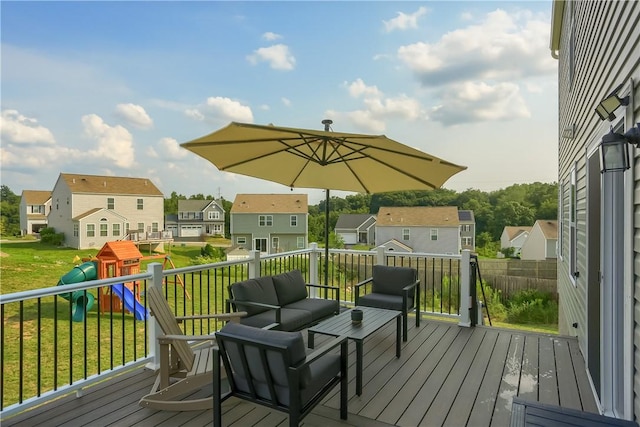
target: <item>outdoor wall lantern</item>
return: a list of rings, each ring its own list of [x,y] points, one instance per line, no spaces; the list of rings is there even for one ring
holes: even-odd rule
[[[611,94],[609,95],[599,103],[595,110],[601,119],[602,120],[608,119],[609,121],[613,121],[615,118],[614,111],[619,107],[623,105],[626,106],[629,104],[629,96],[622,98],[618,97],[618,92],[623,88],[623,83],[613,90]]]
[[[599,148],[600,152],[601,172],[625,171],[630,168],[629,144],[633,144],[640,149],[640,122],[637,126],[632,128],[624,134],[616,133],[611,128],[610,132],[603,137]]]

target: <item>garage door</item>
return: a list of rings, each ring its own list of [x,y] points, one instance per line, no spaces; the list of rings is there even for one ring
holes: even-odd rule
[[[202,233],[202,226],[182,226],[181,229],[181,237],[197,237],[201,235]]]

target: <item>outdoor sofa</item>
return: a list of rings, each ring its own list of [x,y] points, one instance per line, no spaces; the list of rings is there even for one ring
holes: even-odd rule
[[[293,270],[279,275],[265,276],[234,283],[229,286],[229,293],[230,297],[227,301],[226,312],[247,312],[246,316],[241,318],[240,322],[245,325],[261,328],[271,325],[273,329],[287,331],[296,331],[306,328],[340,312],[339,295],[339,288],[330,286],[306,284],[300,270]],[[322,294],[326,298],[315,298],[309,296],[308,289],[318,289],[318,294]]]

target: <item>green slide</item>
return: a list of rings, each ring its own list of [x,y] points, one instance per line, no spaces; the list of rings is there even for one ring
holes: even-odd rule
[[[91,309],[94,303],[94,295],[83,291],[75,291],[59,295],[72,303],[72,320],[76,322],[82,322],[85,317],[85,313]],[[75,267],[60,278],[57,286],[73,284],[97,279],[97,269],[96,262],[89,261]]]

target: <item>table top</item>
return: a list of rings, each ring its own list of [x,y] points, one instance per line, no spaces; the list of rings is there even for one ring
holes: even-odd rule
[[[317,333],[334,336],[346,336],[351,339],[362,340],[381,328],[391,321],[401,316],[402,312],[398,311],[367,307],[354,307],[363,311],[363,319],[360,324],[354,325],[351,320],[351,310],[348,310],[338,315],[323,321],[307,330],[312,333]]]

